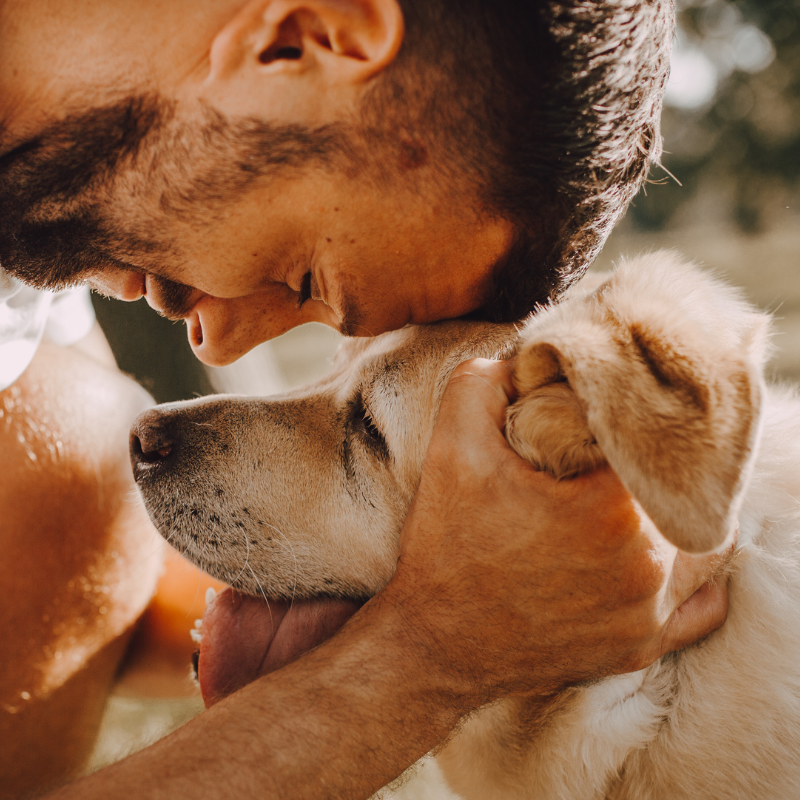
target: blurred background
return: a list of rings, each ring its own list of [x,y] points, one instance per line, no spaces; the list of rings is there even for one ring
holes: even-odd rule
[[[663,114],[664,170],[655,170],[645,193],[640,194],[598,260],[598,268],[609,268],[618,257],[661,247],[674,248],[742,286],[751,300],[776,315],[776,352],[772,368],[774,377],[800,379],[800,0],[678,0],[679,26]]]
[[[775,377],[800,379],[800,0],[678,0],[678,28],[663,120],[665,148],[662,170],[655,169],[645,192],[641,193],[599,257],[596,268],[608,270],[619,257],[663,247],[676,249],[742,286],[752,301],[776,314],[776,355],[772,367]],[[337,345],[337,333],[318,325],[304,326],[260,348],[235,365],[222,369],[206,369],[191,357],[183,326],[158,318],[144,303],[126,304],[97,297],[96,310],[123,370],[135,376],[161,402],[194,397],[216,391],[271,393],[309,380],[324,372]]]

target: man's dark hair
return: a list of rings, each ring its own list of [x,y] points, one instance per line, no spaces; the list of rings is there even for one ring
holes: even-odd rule
[[[407,30],[406,43],[396,63],[368,100],[364,112],[379,134],[390,123],[392,131],[426,132],[433,148],[441,152],[450,169],[466,171],[480,187],[487,207],[516,224],[517,239],[511,253],[497,272],[494,292],[480,314],[493,321],[515,321],[552,298],[586,271],[661,153],[660,119],[663,91],[668,77],[674,10],[669,0],[402,0]],[[409,109],[415,117],[404,125],[398,114],[401,108]]]
[[[325,170],[371,174],[392,190],[404,181],[413,190],[447,192],[449,202],[479,202],[478,212],[513,221],[516,243],[495,271],[494,289],[479,315],[494,321],[515,321],[554,297],[586,270],[661,152],[659,120],[672,34],[672,0],[400,0],[407,31],[398,57],[375,81],[354,120],[313,128],[254,119],[228,120],[209,107],[191,125],[177,116],[175,104],[153,95],[130,94],[105,105],[74,112],[0,158],[0,261],[10,272],[35,285],[55,287],[77,282],[117,258],[124,267],[126,252],[156,260],[171,256],[163,220],[178,217],[192,224],[212,224],[228,203],[261,180],[314,164]],[[119,176],[128,182],[130,196],[154,198],[138,223],[119,224],[110,213]]]

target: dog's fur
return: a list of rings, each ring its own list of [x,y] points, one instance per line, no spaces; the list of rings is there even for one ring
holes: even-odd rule
[[[515,379],[520,396],[508,415],[507,439],[524,458],[562,478],[608,461],[657,528],[680,548],[698,553],[721,546],[739,532],[730,571],[730,612],[726,625],[702,643],[666,657],[648,669],[569,690],[543,711],[520,699],[502,700],[471,717],[430,766],[400,791],[406,797],[448,796],[452,790],[465,798],[558,798],[580,800],[716,799],[791,800],[800,786],[800,433],[800,402],[790,390],[764,387],[762,373],[767,352],[768,320],[729,288],[672,255],[660,253],[623,265],[609,278],[579,285],[559,305],[541,310],[522,328],[453,321],[345,343],[329,377],[309,387],[272,399],[214,398],[161,407],[154,413],[181,421],[181,461],[161,480],[143,485],[146,505],[160,530],[201,567],[249,592],[274,597],[368,597],[380,590],[392,576],[400,528],[414,493],[444,387],[453,367],[468,357],[515,357]]]

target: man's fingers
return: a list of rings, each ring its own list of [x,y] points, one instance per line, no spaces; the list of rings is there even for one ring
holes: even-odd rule
[[[736,547],[736,536],[733,542],[722,552],[699,556],[678,551],[675,561],[671,578],[670,593],[673,604],[677,606],[664,631],[661,654],[683,648],[706,636],[724,624],[727,616],[728,601],[726,565],[734,555]]]
[[[454,418],[465,422],[471,426],[489,417],[497,428],[503,430],[507,406],[516,397],[513,385],[511,363],[486,359],[473,359],[459,365],[453,372],[444,395],[440,410],[440,418]]]
[[[736,536],[734,541],[722,551],[704,555],[694,555],[679,551],[676,557],[671,582],[671,596],[676,607],[694,595],[696,591],[720,573],[733,556],[736,546]]]
[[[665,627],[653,628],[648,636],[650,660],[687,646],[722,626],[727,616],[727,583],[724,577],[711,581],[714,576],[722,573],[732,550],[701,557],[678,552],[653,528],[643,527],[640,513],[616,475],[608,467],[569,481],[556,481],[527,467],[510,449],[503,436],[508,405],[515,399],[511,363],[477,359],[460,364],[454,371],[446,389],[428,453],[421,491],[430,484],[438,501],[418,505],[417,514],[440,513],[443,485],[449,498],[459,498],[447,510],[470,508],[471,522],[485,518],[484,505],[500,504],[502,511],[493,513],[488,524],[496,527],[496,519],[514,520],[515,543],[520,546],[520,560],[538,565],[542,588],[560,584],[572,573],[570,586],[583,585],[588,576],[608,575],[621,606],[635,605],[653,621],[670,618]],[[557,529],[560,550],[554,551],[551,537],[542,532]],[[561,604],[573,615],[575,600],[567,596]],[[602,602],[602,614],[608,614],[608,599]],[[530,543],[526,552],[522,542]]]
[[[664,632],[661,649],[661,655],[687,647],[721,627],[727,618],[728,604],[727,576],[723,574],[705,584],[699,589],[674,612]]]

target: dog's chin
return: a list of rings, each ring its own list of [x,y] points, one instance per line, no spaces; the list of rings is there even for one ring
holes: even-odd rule
[[[360,607],[364,601],[328,598],[288,601],[257,598],[229,588],[215,597],[209,605],[203,618],[197,672],[204,703],[208,707],[258,678],[280,668],[333,636]]]

